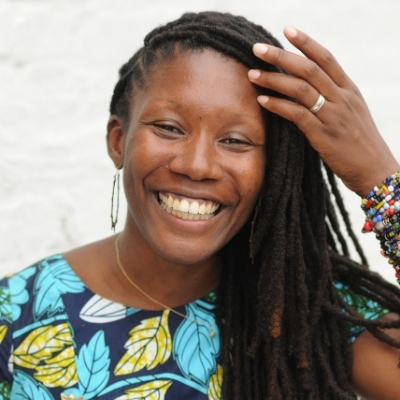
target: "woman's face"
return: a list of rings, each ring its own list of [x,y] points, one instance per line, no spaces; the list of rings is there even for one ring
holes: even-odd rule
[[[263,180],[266,162],[265,149],[265,127],[261,109],[256,100],[257,94],[255,87],[248,80],[246,67],[211,50],[200,52],[178,53],[175,57],[157,64],[147,77],[145,87],[135,91],[132,103],[131,116],[122,144],[125,190],[128,203],[128,230],[137,234],[144,244],[167,260],[184,264],[194,264],[208,259],[217,253],[242,227],[251,213]]]

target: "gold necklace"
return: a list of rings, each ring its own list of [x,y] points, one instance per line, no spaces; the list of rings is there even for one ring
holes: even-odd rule
[[[150,300],[163,308],[170,311],[183,318],[205,327],[208,329],[210,338],[213,338],[215,335],[214,326],[215,328],[215,320],[212,325],[211,325],[190,317],[166,305],[155,299],[147,293],[141,288],[129,277],[122,264],[120,259],[118,243],[119,235],[118,235],[115,241],[116,257],[119,268],[129,283]]]

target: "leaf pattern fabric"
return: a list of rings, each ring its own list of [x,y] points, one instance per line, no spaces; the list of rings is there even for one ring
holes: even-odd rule
[[[106,345],[104,331],[98,331],[91,339],[89,343],[82,346],[77,361],[77,367],[79,371],[79,390],[81,393],[85,393],[85,398],[90,399],[94,397],[103,390],[107,383],[109,378],[109,368],[110,364],[109,351],[109,347]]]
[[[124,346],[128,350],[117,365],[114,371],[115,375],[125,375],[133,372],[137,372],[145,368],[148,370],[155,368],[158,364],[165,364],[171,353],[172,342],[169,330],[168,323],[169,310],[164,310],[161,316],[147,319],[143,321],[129,332],[130,337]]]
[[[208,394],[208,399],[211,400],[217,400],[221,399],[222,389],[222,376],[223,372],[222,367],[221,365],[218,365],[216,372],[213,374],[211,378],[209,383]]]
[[[142,310],[115,303],[90,291],[76,275],[61,255],[54,255],[10,277],[0,280],[0,373],[0,399],[60,399],[61,395],[87,399],[130,399],[167,400],[183,398],[193,400],[208,400],[209,377],[215,372],[219,354],[219,329],[215,326],[216,338],[213,342],[201,339],[201,356],[197,358],[203,364],[196,368],[196,358],[192,354],[180,355],[179,351],[189,348],[190,334],[185,335],[185,347],[176,343],[183,332],[193,332],[195,343],[192,347],[198,349],[203,327],[198,328],[196,322],[181,317],[167,310],[155,311]],[[207,297],[176,309],[190,317],[209,321],[214,319],[215,295],[210,293]],[[181,368],[176,359],[183,365],[190,366]]]
[[[150,311],[133,308],[104,299],[86,287],[60,254],[47,258],[13,275],[0,280],[0,400],[59,400],[62,395],[85,399],[186,400],[221,400],[223,374],[220,357],[220,332],[214,321],[216,294],[212,292],[203,298],[177,308],[187,319],[167,310]],[[346,286],[336,283],[336,288],[348,304],[358,312],[372,319],[378,318],[388,312],[371,300],[354,294]],[[360,331],[360,327],[350,327],[351,338]],[[214,331],[215,335],[210,335],[210,329]]]
[[[136,388],[127,390],[125,395],[117,398],[117,400],[127,400],[125,399],[134,400],[132,399],[139,400],[164,400],[166,393],[168,389],[171,385],[173,381],[166,381],[161,380],[155,381],[150,383],[144,384]]]
[[[36,368],[42,361],[46,361],[53,356],[53,354],[61,351],[68,345],[72,345],[72,336],[68,323],[64,323],[55,326],[49,325],[33,330],[13,352],[13,360],[15,364],[27,368]]]
[[[347,305],[348,305],[356,312],[366,319],[375,320],[389,313],[389,310],[383,308],[376,302],[366,297],[359,294],[353,292],[348,285],[344,285],[342,282],[336,281],[334,284],[338,292]],[[349,323],[348,325],[350,333],[349,338],[349,342],[353,343],[355,340],[364,329],[362,326],[353,325]]]
[[[204,309],[195,302],[186,306],[187,315],[189,319],[182,321],[176,333],[176,339],[174,342],[174,356],[181,370],[185,377],[192,379],[203,385],[208,385],[211,375],[216,371],[216,359],[220,352],[220,339],[217,331],[212,338],[210,335],[210,329],[212,329],[214,324],[214,317],[210,312]],[[194,319],[199,323],[193,324]]]

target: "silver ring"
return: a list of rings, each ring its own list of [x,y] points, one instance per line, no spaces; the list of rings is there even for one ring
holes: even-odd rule
[[[320,93],[316,103],[308,110],[315,114],[316,113],[321,109],[325,102],[325,99],[323,95],[321,94]]]

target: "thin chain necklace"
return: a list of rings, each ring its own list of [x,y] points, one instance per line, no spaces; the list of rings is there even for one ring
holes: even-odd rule
[[[210,338],[213,338],[215,335],[214,326],[215,328],[215,320],[212,325],[211,325],[190,317],[166,305],[155,299],[147,293],[141,288],[129,277],[122,264],[120,259],[118,243],[119,235],[118,235],[115,241],[116,257],[119,268],[123,274],[130,284],[151,301],[165,309],[183,318],[205,327],[208,329]]]

